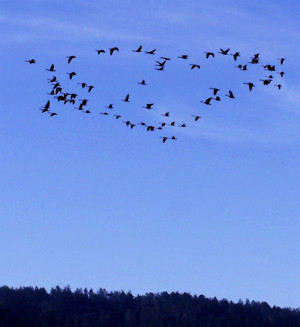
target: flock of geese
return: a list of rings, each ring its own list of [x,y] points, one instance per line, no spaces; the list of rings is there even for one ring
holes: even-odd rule
[[[72,104],[74,108],[87,114],[92,113],[88,108],[88,98],[78,99],[78,93],[67,91],[63,88],[60,82],[55,75],[48,79],[48,83],[52,86],[48,94],[52,97],[47,101],[45,105],[40,108],[41,113],[47,113],[52,117],[59,114],[52,110],[52,103],[57,101],[65,104]],[[160,115],[166,119],[154,125],[143,122],[132,122],[128,120],[121,121],[131,129],[138,125],[143,126],[147,132],[152,132],[158,130],[162,130],[167,126],[186,128],[186,123],[179,124],[174,121],[167,120],[171,117],[170,112],[166,112]],[[267,76],[258,80],[264,85],[270,85],[274,80],[274,73],[279,74],[281,79],[285,74],[280,68],[278,72],[275,65],[267,64],[263,64],[262,66]],[[240,56],[239,52],[230,53],[230,48],[219,50],[217,55],[215,52],[204,52],[206,60],[213,60],[216,55],[227,56],[229,55],[233,57],[233,62],[236,63]],[[207,106],[211,106],[214,101],[221,101],[220,89],[216,87],[210,87],[211,92],[210,96],[199,101]],[[260,65],[260,54],[256,52],[247,63],[238,64],[234,67],[242,71],[247,71],[251,65]],[[104,116],[112,116],[117,120],[123,117],[120,113],[115,113],[115,105],[111,103],[105,106],[107,110],[99,113]],[[171,58],[163,56],[160,56],[155,62],[155,70],[160,71],[165,70]],[[119,47],[112,47],[107,50],[103,49],[96,49],[96,54],[102,56],[108,53],[111,56],[119,52]],[[144,53],[151,56],[156,56],[156,49],[144,51],[141,44],[137,49],[133,49],[132,52],[137,53]],[[95,87],[86,82],[77,82],[80,89],[86,89],[88,93],[92,92]],[[160,136],[164,144],[168,140],[176,140],[178,137],[173,136]],[[195,70],[200,69],[200,63],[189,63],[190,70]],[[72,65],[72,62],[77,59],[75,55],[71,55],[66,57],[68,65]],[[77,73],[74,71],[65,73],[69,76],[70,81],[76,79]],[[242,83],[248,86],[250,93],[255,86],[254,82],[249,81]],[[231,89],[224,95],[230,99],[235,99],[235,95]],[[175,59],[178,60],[188,60],[191,58],[186,54],[182,54]],[[147,103],[142,107],[147,110],[155,109],[153,103]],[[51,73],[55,73],[56,69],[53,63],[45,70]],[[130,94],[128,93],[121,100],[126,103],[130,103]],[[192,118],[196,122],[202,117],[195,113]],[[30,64],[36,64],[36,58],[24,61]],[[140,86],[147,86],[147,82],[144,80],[137,82]],[[281,67],[286,59],[284,58],[277,58]],[[272,84],[279,90],[282,88],[282,84]],[[112,110],[113,114],[110,113]]]

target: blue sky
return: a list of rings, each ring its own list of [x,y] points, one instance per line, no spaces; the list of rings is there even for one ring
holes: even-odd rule
[[[17,286],[35,285],[49,288],[56,285],[111,290],[131,290],[133,294],[166,291],[183,291],[236,301],[243,299],[266,301],[272,305],[300,307],[299,220],[300,99],[299,94],[299,19],[300,5],[298,1],[169,1],[108,1],[2,0],[0,18],[1,30],[1,120],[0,273],[2,285]],[[38,110],[49,100],[47,79],[55,75],[46,71],[53,62],[56,68],[56,75],[63,85],[89,100],[90,115],[51,101],[51,109],[59,115],[51,117]],[[282,79],[276,74],[274,83],[266,87],[258,80],[267,74],[260,65],[252,65],[247,72],[239,71],[234,65],[248,62],[253,54],[260,52],[261,63],[275,64],[277,71],[283,70],[287,73]],[[122,122],[127,119],[136,123],[142,121],[156,123],[165,119],[160,115],[168,110],[176,122],[176,128],[168,127],[162,131],[148,132],[141,125],[130,129]],[[210,87],[219,87],[222,100],[209,106],[199,103],[211,95]],[[160,55],[172,58],[163,72],[155,71],[154,66]],[[122,120],[100,114],[110,102],[115,105],[114,113],[122,113]],[[217,54],[220,48],[241,52],[241,56],[235,64],[231,56]],[[112,56],[96,54],[96,49],[107,49],[117,45],[120,51]],[[158,49],[155,56],[132,53],[141,44],[144,50]],[[85,81],[96,86],[90,94],[75,83]],[[160,136],[176,136],[178,140],[162,143]],[[216,58],[206,60],[204,51],[215,51]],[[251,93],[243,83],[253,81],[256,86]],[[224,96],[230,88],[237,97],[233,100]],[[74,81],[69,81],[66,72],[77,71]],[[77,57],[69,66],[66,61],[66,56],[73,54]],[[154,101],[154,109],[148,111],[141,106]],[[176,57],[187,53],[191,58],[186,62]],[[190,63],[200,64],[200,70],[190,70]],[[278,60],[279,56],[288,58],[281,68]],[[121,102],[128,92],[131,96],[130,103]],[[24,61],[33,58],[38,61],[34,66]],[[284,85],[280,91],[273,87],[275,82]],[[193,122],[192,114],[203,117],[197,122]],[[147,87],[136,84],[146,78]],[[187,128],[177,127],[186,122]]]

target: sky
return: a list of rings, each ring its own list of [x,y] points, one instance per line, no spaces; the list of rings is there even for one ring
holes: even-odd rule
[[[299,62],[300,42],[299,1],[233,0],[198,1],[76,0],[0,0],[1,67],[0,72],[1,105],[0,132],[0,284],[12,287],[29,286],[44,287],[49,290],[57,285],[84,288],[131,291],[134,295],[150,292],[175,291],[233,300],[265,301],[272,305],[295,308],[300,307],[300,193],[299,189],[300,129],[300,105]],[[53,86],[47,81],[55,75],[65,89],[88,99],[88,114],[58,102],[49,93]],[[169,123],[174,120],[177,126],[147,132],[138,122],[157,125],[163,121]],[[275,64],[274,81],[265,87],[260,80],[271,73],[263,69],[264,64]],[[241,71],[235,66],[248,63],[255,53],[259,53],[260,63],[255,65],[248,64],[248,71]],[[220,102],[212,100],[210,106],[200,103],[213,95],[211,87],[219,87]],[[163,72],[155,70],[155,63],[162,56],[171,57]],[[238,60],[218,53],[221,48],[240,53]],[[120,49],[111,56],[107,52],[98,56],[95,50],[116,47]],[[50,98],[53,117],[40,110]],[[145,51],[156,49],[155,55],[133,52],[141,45]],[[78,84],[82,82],[96,87],[89,93]],[[205,51],[215,52],[215,58],[205,59]],[[251,92],[245,84],[251,81],[256,85]],[[127,119],[136,125],[132,129],[124,124]],[[77,56],[69,65],[65,56]],[[233,91],[235,99],[225,97],[229,90]],[[71,81],[65,73],[77,72]],[[154,103],[152,110],[143,108],[147,103]],[[122,102],[126,95],[130,93],[130,103]],[[191,69],[190,64],[200,64],[200,69]],[[164,136],[178,139],[162,142]],[[54,63],[56,72],[46,71]],[[189,60],[177,58],[184,54],[188,54]],[[114,104],[114,110],[104,108],[110,103]],[[24,61],[36,58],[36,65]],[[282,66],[277,58],[287,58]],[[192,114],[203,117],[195,122]],[[165,112],[170,112],[170,118],[162,117]],[[146,79],[146,87],[137,83]],[[122,114],[118,121],[112,114]],[[273,85],[282,84],[281,91]],[[281,79],[279,71],[287,73]]]

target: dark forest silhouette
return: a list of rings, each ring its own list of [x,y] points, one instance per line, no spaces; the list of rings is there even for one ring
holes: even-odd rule
[[[193,296],[188,293],[166,292],[134,296],[129,292],[108,292],[104,289],[99,289],[96,293],[92,290],[78,289],[73,292],[69,287],[61,288],[57,286],[48,293],[44,288],[31,287],[11,288],[4,286],[0,288],[0,327],[14,327],[18,326],[27,327],[53,327],[81,327],[105,326],[110,327],[123,326],[130,327],[141,326],[182,327],[186,326],[217,327],[290,327],[300,326],[300,309],[282,308],[274,306],[270,307],[266,302],[244,301],[234,303],[225,299],[207,298],[203,295]]]

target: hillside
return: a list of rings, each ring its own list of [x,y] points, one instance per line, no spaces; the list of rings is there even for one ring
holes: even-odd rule
[[[11,288],[4,286],[0,288],[0,327],[37,327],[88,327],[99,326],[114,327],[121,326],[132,327],[139,326],[182,327],[186,326],[221,327],[300,327],[300,310],[287,308],[271,307],[265,302],[242,302],[234,303],[225,299],[220,300],[207,298],[203,295],[199,296],[175,292],[170,293],[165,292],[156,294],[150,293],[143,295],[134,296],[129,292],[108,292],[104,289],[99,289],[96,293],[92,290],[78,289],[73,293],[69,287],[61,288],[57,286],[48,293],[44,288],[31,287]]]

